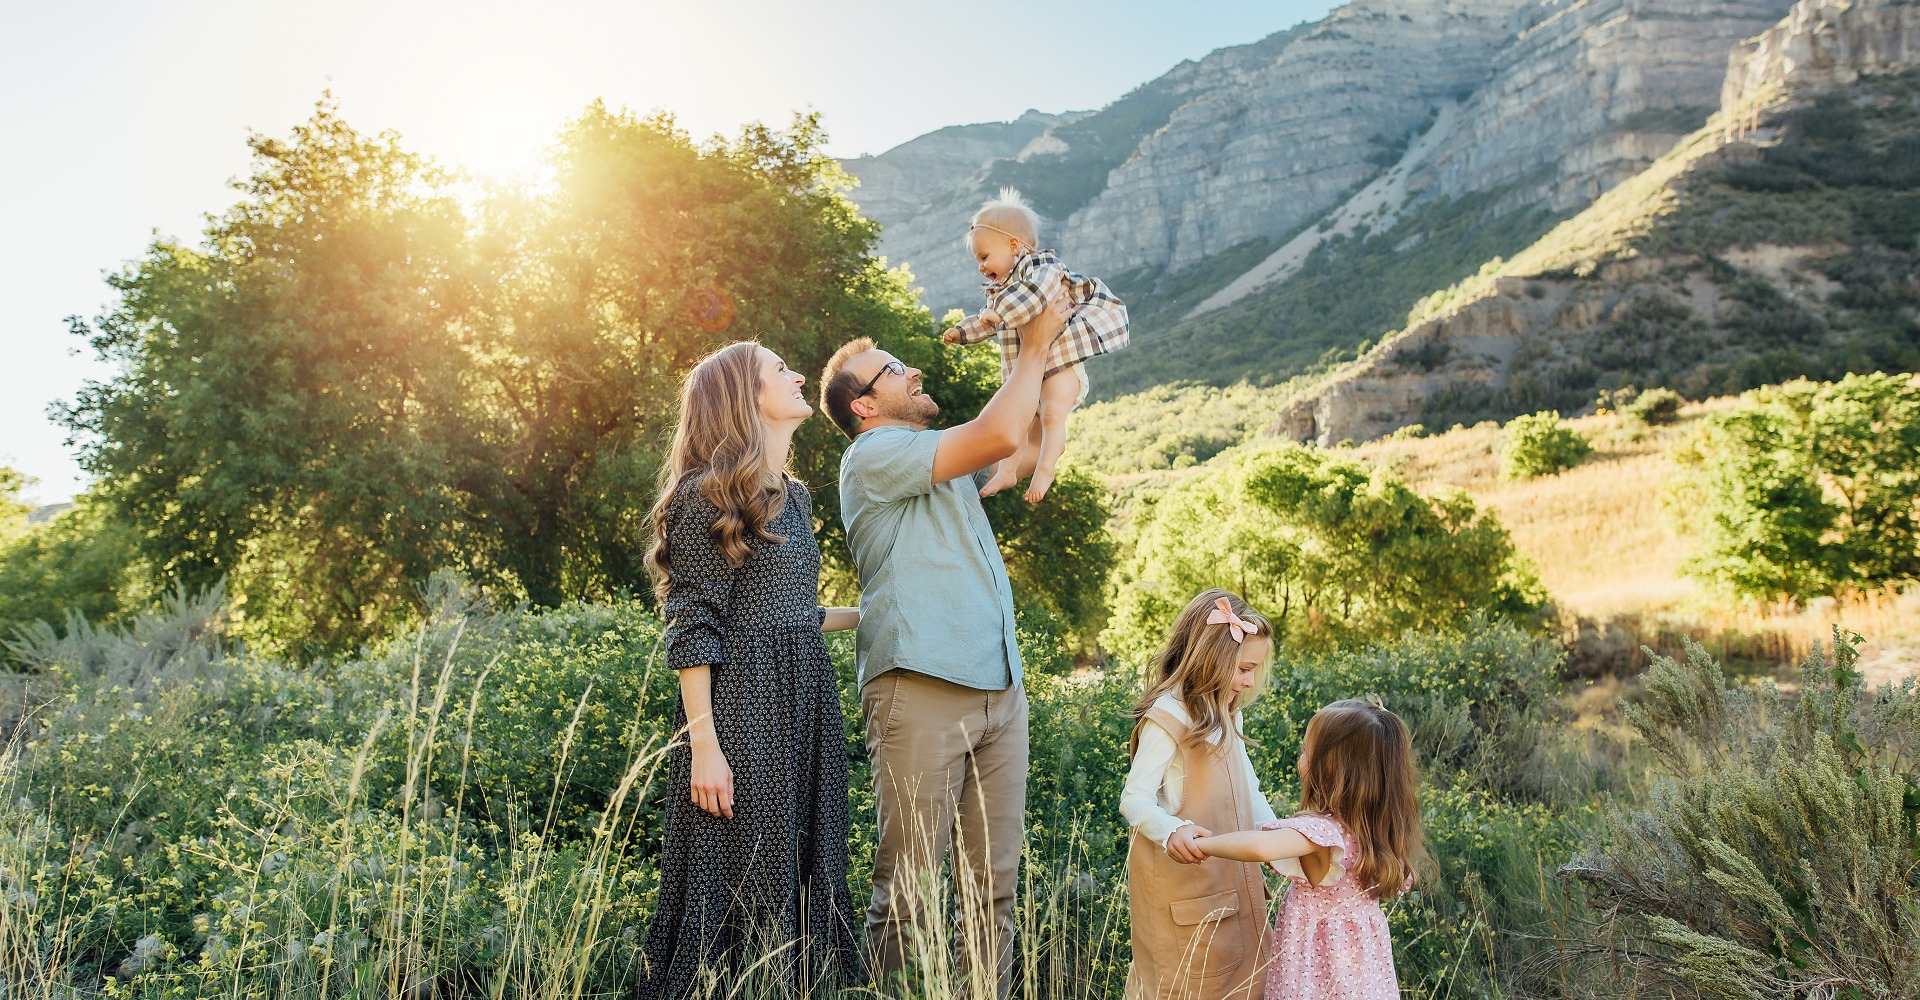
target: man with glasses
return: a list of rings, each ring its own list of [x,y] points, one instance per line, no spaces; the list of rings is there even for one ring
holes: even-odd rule
[[[978,493],[998,462],[1012,457],[1036,410],[1048,349],[1065,325],[1057,303],[1018,331],[1021,348],[1014,370],[974,420],[942,431],[928,429],[939,405],[921,391],[920,373],[862,337],[839,348],[822,374],[821,407],[852,441],[840,466],[841,514],[862,591],[857,651],[866,735],[875,781],[877,844],[865,933],[876,979],[885,987],[914,954],[942,940],[952,940],[962,977],[995,975],[1002,997],[1010,986],[1013,906],[1024,825],[1029,726],[1009,580]],[[937,875],[951,845],[960,927],[945,929]]]

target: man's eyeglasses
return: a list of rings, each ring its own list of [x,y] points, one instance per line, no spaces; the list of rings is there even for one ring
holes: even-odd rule
[[[873,378],[868,381],[856,395],[856,399],[863,397],[871,392],[879,379],[890,372],[901,376],[905,375],[905,364],[898,360],[892,360],[883,365]]]

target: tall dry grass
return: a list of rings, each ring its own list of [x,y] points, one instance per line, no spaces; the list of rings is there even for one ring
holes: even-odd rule
[[[1633,670],[1645,665],[1643,645],[1671,655],[1680,653],[1680,636],[1692,635],[1712,653],[1739,669],[1784,669],[1803,659],[1839,625],[1867,638],[1862,654],[1871,678],[1883,680],[1911,673],[1920,641],[1920,599],[1892,591],[1852,594],[1800,604],[1736,601],[1712,592],[1683,571],[1691,547],[1665,497],[1678,468],[1670,455],[1708,415],[1738,405],[1731,396],[1685,406],[1677,423],[1649,427],[1612,412],[1568,421],[1595,445],[1591,458],[1559,474],[1518,481],[1500,478],[1500,428],[1489,423],[1428,437],[1373,442],[1356,449],[1356,456],[1396,471],[1419,489],[1460,488],[1497,514],[1566,618],[1576,660],[1583,654]]]

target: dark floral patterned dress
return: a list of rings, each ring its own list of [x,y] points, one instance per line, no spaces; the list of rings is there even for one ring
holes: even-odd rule
[[[683,741],[671,751],[659,900],[644,948],[646,967],[638,994],[645,1000],[724,994],[742,971],[776,948],[785,949],[753,975],[782,977],[798,996],[820,995],[835,985],[861,982],[848,883],[848,774],[846,736],[834,671],[820,628],[823,613],[816,604],[820,560],[808,490],[789,478],[785,508],[768,529],[784,543],[759,542],[742,568],[727,567],[710,532],[719,512],[695,483],[683,483],[668,508],[667,545],[673,583],[665,601],[667,663],[675,669],[711,665],[713,713],[718,742],[734,777],[733,818],[716,817],[696,807],[690,797],[691,750]],[[675,728],[686,725],[684,704],[675,712]]]

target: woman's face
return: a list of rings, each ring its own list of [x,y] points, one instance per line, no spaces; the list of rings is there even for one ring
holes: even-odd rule
[[[806,378],[800,373],[789,369],[778,355],[763,346],[757,349],[759,360],[759,381],[758,408],[762,419],[770,425],[795,424],[805,420],[813,411],[801,390]]]

